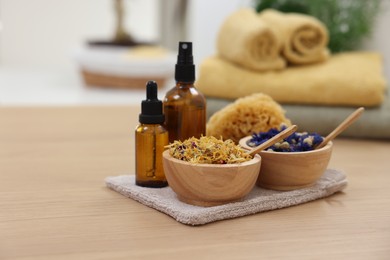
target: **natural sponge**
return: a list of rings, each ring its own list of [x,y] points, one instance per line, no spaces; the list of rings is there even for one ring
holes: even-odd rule
[[[269,96],[261,93],[257,93],[252,95],[238,99],[233,103],[226,106],[211,116],[207,124],[206,135],[217,137],[215,138],[231,139],[237,144],[241,138],[255,133],[268,131],[272,128],[279,128],[281,124],[291,125],[290,120],[285,117],[285,112],[280,105]]]

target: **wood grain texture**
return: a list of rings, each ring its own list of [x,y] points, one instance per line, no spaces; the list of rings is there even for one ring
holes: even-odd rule
[[[240,200],[247,195],[254,187],[259,174],[261,163],[261,159],[259,155],[255,155],[253,159],[239,164],[196,164],[183,161],[173,158],[167,149],[163,154],[163,165],[165,174],[170,187],[178,196],[180,200],[189,204],[199,206],[214,206],[236,201]]]
[[[388,141],[335,139],[330,167],[345,170],[350,183],[345,192],[324,199],[298,206],[195,227],[186,226],[163,214],[120,195],[104,186],[104,177],[134,172],[134,132],[139,112],[138,108],[126,107],[0,107],[0,259],[202,259],[388,259],[390,252],[390,162],[389,157],[390,145]]]
[[[270,189],[287,191],[307,187],[313,185],[323,174],[328,167],[329,162],[331,158],[333,143],[329,142],[326,146],[320,149],[302,152],[285,152],[261,151],[259,153],[262,159],[262,163],[259,176],[256,183],[257,186]],[[239,143],[244,149],[255,149],[247,145],[247,143],[253,136],[249,136],[241,139]]]

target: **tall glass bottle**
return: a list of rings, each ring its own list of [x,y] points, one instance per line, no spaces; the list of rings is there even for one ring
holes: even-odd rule
[[[147,187],[162,187],[167,186],[167,181],[164,174],[162,160],[162,155],[164,148],[168,143],[168,131],[163,127],[164,119],[164,115],[162,112],[162,102],[157,97],[157,84],[153,81],[149,81],[146,86],[147,90],[147,99],[142,102],[141,114],[139,116],[139,121],[140,123],[135,130],[136,164],[136,185]]]
[[[192,47],[192,42],[179,42],[178,57],[175,69],[175,74],[176,86],[167,92],[163,104],[164,102],[165,125],[169,134],[169,142],[173,142],[175,140],[180,140],[182,141],[191,137],[199,138],[201,135],[205,135],[206,129],[206,98],[195,87],[194,83],[195,79],[195,66],[193,62]]]

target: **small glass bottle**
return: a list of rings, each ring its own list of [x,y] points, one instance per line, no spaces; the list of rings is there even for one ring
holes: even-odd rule
[[[149,81],[146,86],[147,92],[147,99],[142,101],[142,107],[139,119],[140,124],[136,127],[135,135],[136,175],[136,185],[146,187],[164,187],[168,185],[167,181],[164,174],[162,160],[162,154],[164,151],[166,145],[168,145],[168,132],[163,125],[165,117],[162,111],[162,101],[158,100],[157,95],[157,84],[153,81]]]
[[[169,142],[173,142],[175,140],[183,141],[191,137],[195,137],[198,138],[206,134],[206,100],[202,93],[197,90],[194,85],[195,77],[195,66],[193,62],[192,47],[192,42],[179,42],[179,46],[177,62],[175,69],[175,74],[176,86],[167,92],[164,99],[164,113],[166,118],[165,125],[169,133]]]

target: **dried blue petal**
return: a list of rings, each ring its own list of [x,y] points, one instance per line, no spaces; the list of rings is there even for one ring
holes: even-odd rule
[[[310,133],[305,132],[301,133],[294,133],[292,134],[284,140],[279,143],[275,144],[266,150],[270,150],[278,152],[292,152],[309,151],[314,149],[314,147],[323,141],[323,137],[315,133]],[[267,132],[254,133],[251,138],[247,143],[249,146],[254,147],[259,145],[276,135],[288,127],[284,125],[279,129],[275,128],[271,129]],[[288,148],[285,144],[281,144],[286,141],[289,145]]]

